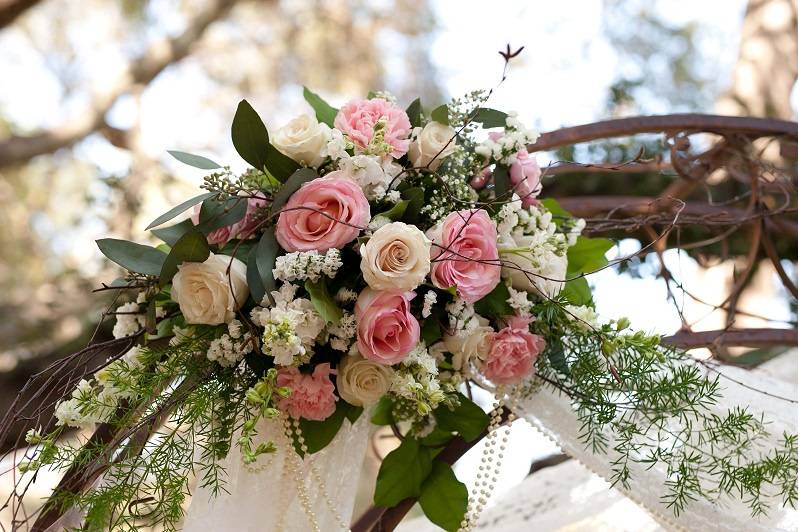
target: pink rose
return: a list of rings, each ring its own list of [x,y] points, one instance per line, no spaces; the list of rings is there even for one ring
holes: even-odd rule
[[[290,395],[284,398],[280,397],[276,400],[278,408],[296,419],[303,418],[310,420],[322,421],[332,415],[335,410],[335,403],[337,399],[334,393],[334,386],[329,376],[332,372],[329,363],[324,363],[316,366],[312,374],[303,374],[295,367],[279,369],[275,384],[281,387],[288,387],[291,391]]]
[[[235,236],[235,238],[244,239],[248,238],[254,234],[261,222],[257,215],[259,210],[266,206],[267,200],[263,194],[257,193],[255,196],[247,199],[247,208],[245,217],[231,226],[231,230]]]
[[[538,203],[535,198],[540,194],[542,188],[541,179],[541,170],[534,156],[530,156],[526,149],[521,149],[516,154],[516,161],[511,164],[509,171],[511,182],[515,191],[521,199],[524,207],[528,207]]]
[[[435,235],[431,253],[432,260],[431,277],[434,286],[445,289],[456,286],[458,295],[469,303],[477,301],[492,291],[499,282],[501,271],[497,246],[497,230],[485,210],[463,210],[450,213],[443,222],[440,235]]]
[[[409,302],[415,297],[415,292],[385,291],[377,291],[367,287],[360,294],[355,306],[355,315],[357,322],[357,348],[362,356],[375,362],[390,365],[401,362],[418,343],[420,338],[420,326],[415,317],[411,314]]]
[[[370,209],[368,201],[359,186],[338,170],[304,184],[291,197],[280,213],[276,229],[276,237],[281,246],[289,252],[317,250],[322,253],[332,248],[340,248],[357,237],[370,220]]]
[[[382,99],[376,98],[368,100],[357,100],[351,101],[342,107],[335,118],[334,126],[348,136],[351,141],[362,150],[367,148],[373,140],[375,134],[374,127],[380,119],[384,119],[384,141],[393,148],[391,155],[396,158],[403,156],[408,150],[410,142],[409,137],[411,130],[411,124],[405,111]]]
[[[207,236],[207,242],[212,245],[218,245],[222,246],[235,237],[232,231],[232,224],[231,226],[221,227],[210,232]],[[191,220],[194,225],[198,225],[201,208],[201,204],[197,204],[194,208],[191,216]]]
[[[531,333],[528,328],[531,318],[525,317],[512,317],[507,326],[495,334],[492,346],[485,361],[482,366],[482,371],[485,377],[497,384],[514,384],[534,374],[534,365],[538,356],[545,349],[545,341],[541,336]]]

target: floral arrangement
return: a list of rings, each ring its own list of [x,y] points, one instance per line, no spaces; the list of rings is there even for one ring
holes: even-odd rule
[[[416,496],[429,519],[447,530],[469,529],[476,523],[494,482],[489,479],[470,491],[436,455],[453,437],[470,441],[499,428],[503,405],[510,409],[545,385],[570,396],[587,446],[605,453],[609,441],[621,457],[614,462],[615,482],[627,481],[630,462],[662,462],[673,469],[662,497],[678,512],[695,497],[737,492],[751,501],[756,512],[760,494],[774,486],[790,501],[796,499],[796,440],[790,435],[774,456],[749,460],[745,451],[763,429],[762,421],[740,408],[719,419],[701,407],[719,399],[718,385],[682,353],[661,345],[658,337],[630,331],[628,320],[601,322],[596,314],[585,275],[606,266],[611,241],[580,236],[585,224],[551,200],[541,199],[543,174],[532,150],[538,134],[522,125],[516,115],[485,107],[488,93],[475,92],[425,113],[418,99],[404,109],[387,93],[374,93],[336,109],[305,88],[305,98],[316,113],[299,116],[271,134],[248,102],[240,102],[232,127],[232,143],[251,168],[239,176],[205,157],[171,151],[179,161],[207,171],[202,193],[162,215],[147,228],[164,243],[154,247],[115,239],[98,240],[99,249],[128,273],[107,287],[131,298],[116,309],[115,337],[132,345],[83,378],[55,408],[56,428],[44,434],[34,428],[27,436],[37,451],[20,468],[87,465],[109,449],[124,448],[122,458],[104,466],[105,482],[88,490],[62,490],[51,504],[84,509],[87,529],[135,529],[135,504],[143,481],[155,495],[146,516],[168,529],[179,525],[192,471],[203,485],[222,491],[226,478],[219,462],[235,446],[249,465],[279,445],[258,435],[263,420],[281,421],[299,456],[319,451],[363,415],[378,425],[392,425],[403,441],[381,464],[374,504],[389,507]],[[95,427],[110,427],[113,437],[94,447],[57,441],[67,427]],[[171,423],[144,455],[134,436],[157,425],[166,415]],[[488,416],[470,397],[475,386],[495,393],[497,410]],[[696,437],[712,445],[715,453],[694,453]],[[176,224],[167,223],[192,208],[192,216]],[[491,479],[502,452],[481,478]]]

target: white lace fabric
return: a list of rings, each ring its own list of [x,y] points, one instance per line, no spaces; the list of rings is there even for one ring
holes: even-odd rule
[[[197,488],[192,499],[183,528],[184,532],[295,532],[313,530],[307,513],[302,507],[297,490],[296,476],[285,467],[286,453],[294,453],[293,447],[289,449],[280,424],[265,421],[259,425],[259,438],[272,439],[278,446],[278,451],[270,455],[262,455],[253,466],[244,465],[238,447],[233,447],[223,463],[227,473],[227,492],[215,496],[206,488]],[[299,475],[304,480],[309,498],[309,506],[320,530],[324,532],[342,530],[329,506],[327,498],[346,524],[350,521],[370,430],[369,416],[363,413],[353,426],[346,419],[332,442],[324,449],[302,460]],[[316,473],[321,478],[324,491],[316,478]]]

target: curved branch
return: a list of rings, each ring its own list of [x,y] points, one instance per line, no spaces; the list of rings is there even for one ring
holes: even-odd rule
[[[780,120],[759,118],[686,113],[682,114],[643,116],[610,120],[572,127],[565,128],[542,134],[536,143],[529,145],[529,151],[542,151],[593,140],[627,136],[643,133],[656,133],[690,131],[714,133],[741,133],[755,138],[759,137],[784,135],[798,139],[798,123]]]
[[[752,329],[726,329],[696,332],[681,331],[673,335],[661,338],[662,343],[688,349],[704,347],[731,346],[756,347],[769,347],[773,346],[798,345],[798,329],[750,328]]]
[[[15,136],[0,142],[0,168],[26,161],[38,155],[49,153],[76,143],[90,134],[101,129],[105,123],[105,115],[119,97],[128,92],[132,87],[149,83],[168,66],[181,60],[189,54],[194,43],[201,38],[205,31],[212,23],[226,15],[237,0],[213,0],[208,8],[194,17],[180,36],[155,42],[144,54],[133,61],[109,88],[92,96],[92,105],[76,118],[52,129],[30,136]]]

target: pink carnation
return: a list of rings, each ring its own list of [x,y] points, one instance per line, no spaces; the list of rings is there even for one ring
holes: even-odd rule
[[[408,150],[410,142],[409,137],[411,130],[411,124],[405,111],[382,99],[377,98],[368,100],[355,100],[348,103],[339,110],[334,122],[334,126],[348,136],[353,143],[361,149],[367,148],[374,137],[374,126],[381,118],[385,119],[385,142],[393,148],[391,154],[395,159],[403,156]]]
[[[370,219],[370,206],[360,186],[339,171],[334,171],[321,178],[315,179],[302,185],[291,197],[280,213],[275,234],[278,241],[285,250],[290,252],[315,250],[322,253],[332,248],[340,248],[357,237],[363,227],[367,225]]]
[[[357,348],[362,356],[375,362],[390,365],[401,362],[418,343],[420,338],[420,325],[410,311],[410,302],[415,296],[415,292],[387,291],[377,291],[367,287],[360,294],[355,306],[355,315],[357,322]]]
[[[277,399],[277,405],[279,409],[288,413],[293,419],[304,418],[310,420],[321,421],[332,415],[335,410],[335,403],[337,399],[334,393],[334,385],[329,376],[332,372],[329,363],[324,363],[316,366],[312,374],[303,374],[295,367],[279,369],[275,384],[281,387],[286,387],[292,391],[288,397]]]
[[[486,211],[481,210],[463,210],[450,213],[443,222],[440,234],[435,237],[431,252],[432,263],[431,278],[434,285],[444,289],[455,287],[459,296],[470,303],[477,301],[492,291],[499,282],[501,271],[497,246],[497,231]]]
[[[511,164],[509,171],[511,182],[515,191],[521,199],[524,207],[528,207],[538,203],[536,199],[540,193],[542,188],[541,179],[541,170],[534,156],[529,155],[526,149],[521,149],[516,154],[516,161]]]
[[[528,328],[531,318],[525,317],[512,317],[507,326],[494,335],[493,343],[486,359],[482,366],[482,371],[485,377],[497,384],[514,384],[534,374],[534,365],[539,355],[545,348],[545,341],[541,336],[531,333]]]

